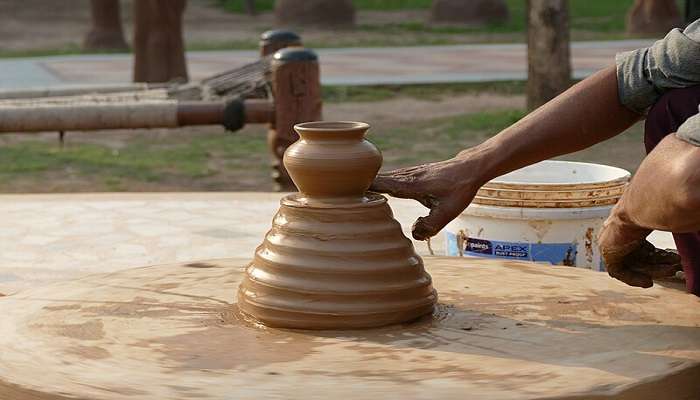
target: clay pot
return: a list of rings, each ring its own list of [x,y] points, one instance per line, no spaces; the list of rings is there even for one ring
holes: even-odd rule
[[[270,327],[310,329],[347,329],[366,328],[410,321],[432,312],[437,299],[431,278],[424,270],[422,259],[416,254],[411,241],[405,237],[385,198],[379,194],[365,193],[380,167],[382,157],[378,150],[364,138],[368,124],[355,122],[312,122],[294,126],[301,138],[285,152],[284,164],[301,193],[289,195],[281,200],[281,205],[263,242],[257,249],[238,292],[238,307],[241,312]]]
[[[370,186],[382,163],[382,155],[374,145],[364,139],[370,125],[360,122],[310,122],[296,125],[294,128],[301,138],[288,148],[284,155],[283,162],[293,182],[305,197],[321,199],[326,198],[361,198]]]

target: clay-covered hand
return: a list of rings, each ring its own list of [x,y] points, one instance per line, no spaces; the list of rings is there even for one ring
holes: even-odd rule
[[[420,217],[414,224],[412,229],[413,237],[417,240],[426,240],[435,235],[448,223],[459,215],[469,204],[473,199],[482,183],[478,183],[473,179],[475,166],[471,166],[469,158],[458,156],[448,160],[401,169],[379,174],[370,189],[376,192],[386,193],[392,196],[417,200],[430,210],[429,215],[425,217]]]
[[[610,276],[632,286],[647,288],[652,287],[654,279],[672,276],[678,271],[682,269],[679,255],[673,252],[658,249],[645,239],[651,231],[636,226],[621,216],[620,208],[621,204],[617,204],[611,215],[606,221],[598,238],[598,242],[603,260]]]

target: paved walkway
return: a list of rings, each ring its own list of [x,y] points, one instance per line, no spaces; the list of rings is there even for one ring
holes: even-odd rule
[[[463,45],[413,47],[318,49],[322,67],[322,82],[328,85],[352,85],[469,82],[527,79],[526,55],[525,44],[477,44]],[[0,59],[0,89],[12,89],[61,85],[124,83],[130,81],[132,57],[126,54],[111,55],[87,55]],[[624,40],[626,41],[578,42],[572,44],[574,77],[581,78],[612,63],[617,52],[648,46],[652,42],[648,40]],[[256,51],[197,51],[187,53],[191,78],[195,80],[254,61],[258,55]]]
[[[260,243],[279,205],[280,193],[166,193],[158,194],[136,193],[100,194],[0,195],[0,293],[8,294],[33,285],[65,279],[74,279],[92,273],[106,273],[139,266],[229,257],[249,258]],[[407,237],[414,220],[427,211],[415,201],[390,198],[390,204]],[[655,232],[651,239],[659,248],[674,247],[670,234]],[[444,235],[437,235],[431,243],[436,255],[444,254]],[[413,242],[420,255],[428,255],[429,251],[425,242]]]

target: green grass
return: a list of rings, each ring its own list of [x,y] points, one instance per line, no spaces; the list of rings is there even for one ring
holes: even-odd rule
[[[138,137],[127,139],[126,145],[118,150],[105,145],[89,143],[71,143],[71,136],[63,149],[57,141],[30,139],[0,145],[0,191],[27,190],[28,186],[35,189],[29,191],[100,191],[157,190],[164,187],[170,190],[268,190],[272,187],[264,128],[232,134],[204,134],[156,138]],[[495,133],[524,116],[523,110],[504,110],[431,120],[387,129],[371,135],[371,139],[385,154],[385,167],[392,168],[449,157],[461,149]],[[69,178],[74,182],[82,182],[81,188],[61,186],[60,182]]]
[[[570,0],[570,24],[573,31],[586,31],[604,33],[620,33],[610,38],[621,36],[625,28],[625,17],[634,0]],[[507,0],[510,16],[509,20],[503,23],[494,23],[483,26],[476,26],[472,27],[459,25],[432,25],[425,21],[404,21],[384,26],[361,25],[360,28],[367,31],[386,30],[397,33],[404,32],[421,32],[439,34],[479,33],[523,33],[526,29],[526,8],[524,0]]]
[[[64,46],[55,48],[16,49],[4,49],[0,48],[0,58],[38,57],[49,56],[76,55],[74,54],[115,54],[124,53],[124,51],[94,50],[84,51],[79,44],[73,44],[68,44]]]
[[[177,135],[154,138],[144,136],[125,139],[125,146],[117,150],[104,145],[71,142],[70,134],[65,148],[60,148],[57,142],[32,138],[4,144],[0,148],[0,192],[17,191],[27,192],[185,190],[272,190],[265,128],[259,126],[230,135],[221,133]],[[417,121],[407,124],[391,124],[373,129],[368,137],[383,153],[385,170],[441,160],[451,157],[464,149],[478,144],[522,118],[526,113],[521,109],[505,109]],[[643,156],[642,127],[638,124],[625,134],[581,152],[561,157],[565,159],[603,163],[635,170]]]
[[[475,146],[521,119],[527,113],[521,109],[506,109],[506,110],[482,112],[464,115],[441,118],[409,124],[391,129],[371,131],[369,139],[382,150],[384,157],[383,170],[388,170],[442,160],[452,157],[464,149]],[[621,135],[587,149],[571,154],[559,157],[557,159],[598,163],[616,166],[632,171],[636,170],[644,156],[643,139],[643,123],[634,126]]]
[[[172,138],[153,139],[145,137],[130,139],[125,147],[117,149],[98,144],[70,143],[61,148],[57,142],[31,139],[0,146],[0,188],[16,179],[36,178],[55,174],[82,177],[96,186],[94,190],[125,190],[129,182],[149,183],[154,184],[172,182],[188,183],[214,178],[218,175],[226,175],[232,170],[249,173],[246,168],[250,162],[264,163],[267,158],[265,135],[243,135],[235,138],[227,134],[194,135],[186,138]],[[226,185],[225,179],[219,184]]]
[[[495,111],[481,112],[457,116],[439,118],[405,125],[371,134],[370,140],[378,146],[384,155],[384,169],[390,169],[450,158],[465,148],[473,146],[516,122],[526,114],[525,110],[513,109]]]
[[[602,32],[619,32],[624,31],[625,17],[634,0],[570,0],[571,27],[575,30],[580,30]],[[360,25],[359,28],[365,30],[382,30],[387,29],[411,32],[449,33],[488,32],[492,33],[507,32],[524,32],[526,23],[526,6],[524,0],[507,0],[511,18],[506,23],[492,24],[481,27],[449,26],[432,26],[423,21],[407,21],[378,26]],[[430,8],[433,0],[353,0],[357,10],[389,11]],[[239,13],[244,11],[242,0],[216,0],[226,11]],[[272,11],[274,0],[256,0],[256,8],[261,11]]]
[[[510,16],[509,21],[481,26],[449,25],[433,24],[422,18],[403,20],[391,23],[367,23],[360,18],[356,27],[345,34],[317,39],[312,34],[305,42],[310,48],[339,47],[367,47],[425,45],[437,45],[482,42],[494,43],[523,41],[526,24],[524,0],[506,0],[509,6]],[[627,38],[624,32],[625,17],[634,0],[570,0],[572,36],[574,40],[606,40]],[[200,41],[187,44],[187,50],[257,49],[257,34],[274,26],[258,26],[250,33],[250,37],[225,41]],[[354,0],[358,10],[391,11],[429,8],[433,0]],[[85,54],[79,43],[71,43],[57,48],[17,49],[0,49],[0,58]],[[238,13],[243,12],[243,0],[211,0],[227,11]],[[257,0],[259,11],[271,11],[275,0]],[[678,0],[682,11],[684,0]]]
[[[357,9],[366,10],[387,11],[413,9],[422,9],[429,8],[432,0],[352,0]],[[217,0],[218,4],[227,11],[238,13],[245,11],[243,0]],[[274,6],[274,0],[256,0],[255,4],[258,11],[271,11]]]
[[[515,95],[524,94],[526,81],[495,81],[493,82],[458,83],[409,85],[384,85],[362,86],[323,86],[322,91],[324,101],[333,103],[350,102],[370,102],[383,101],[401,97],[419,98],[425,100],[436,100],[455,95],[486,92],[507,95]]]

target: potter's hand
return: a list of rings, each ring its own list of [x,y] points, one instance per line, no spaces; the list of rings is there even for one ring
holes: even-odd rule
[[[598,239],[601,252],[607,270],[610,276],[632,286],[647,288],[653,286],[653,279],[673,276],[677,271],[681,270],[680,257],[675,253],[658,249],[644,238],[651,232],[635,225],[626,218],[624,212],[624,199],[613,210],[610,217],[606,221]]]
[[[474,197],[481,184],[475,183],[471,177],[474,171],[469,158],[458,156],[449,160],[396,170],[379,174],[369,190],[386,193],[392,196],[417,200],[430,210],[429,215],[425,217],[420,217],[414,224],[412,230],[414,239],[425,240],[435,235],[448,223],[455,218],[467,207]]]

